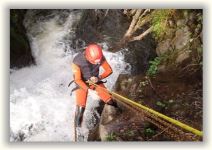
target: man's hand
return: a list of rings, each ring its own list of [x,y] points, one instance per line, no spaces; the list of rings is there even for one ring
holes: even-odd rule
[[[96,83],[100,80],[98,78],[93,76],[93,77],[90,78],[90,81],[94,83]]]

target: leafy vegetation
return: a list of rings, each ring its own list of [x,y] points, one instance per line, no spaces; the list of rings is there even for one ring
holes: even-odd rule
[[[135,135],[134,131],[130,130],[126,131],[125,135],[128,136],[134,136]]]
[[[197,56],[195,57],[196,61],[199,65],[202,65],[202,61],[203,51],[203,46],[202,45],[196,49],[197,51]]]
[[[154,130],[151,128],[146,128],[144,132],[145,135],[149,137],[155,135],[155,130]]]
[[[151,23],[153,27],[153,32],[155,36],[156,39],[157,37],[157,39],[164,35],[168,27],[167,24],[168,19],[172,17],[174,15],[175,11],[176,10],[170,9],[164,9],[162,10],[156,10],[152,12],[151,17],[152,18]]]
[[[167,105],[161,102],[162,101],[158,101],[157,100],[156,105],[161,107],[163,108]]]
[[[113,132],[109,134],[106,136],[106,141],[116,141],[116,134]]]
[[[156,75],[156,74],[158,70],[158,65],[161,63],[162,57],[156,57],[153,61],[149,61],[150,66],[148,70],[147,69],[147,74],[148,76],[152,76]]]

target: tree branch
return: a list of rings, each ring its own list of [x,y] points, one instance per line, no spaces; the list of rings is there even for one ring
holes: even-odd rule
[[[142,19],[147,13],[150,12],[150,9],[147,9],[142,13],[141,16],[139,17],[139,19],[135,27],[134,27],[134,29],[133,29],[133,34],[138,28],[141,28],[145,24],[150,21],[150,18],[148,17],[144,19]],[[142,20],[141,19],[142,19]]]
[[[131,17],[132,16],[135,15],[136,11],[136,9],[132,9],[130,12]]]
[[[133,32],[132,32],[135,26],[138,21],[140,15],[142,11],[142,10],[139,9],[139,11],[138,9],[133,17],[133,21],[132,19],[130,26],[124,36],[124,39],[126,37],[130,37],[131,36]]]
[[[144,32],[138,36],[134,37],[133,37],[128,41],[130,42],[138,40],[141,40],[147,35],[151,32],[153,31],[153,27],[152,26]]]

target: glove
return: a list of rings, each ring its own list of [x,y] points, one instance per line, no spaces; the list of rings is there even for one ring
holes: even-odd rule
[[[98,77],[94,77],[94,76],[90,78],[90,81],[94,83],[96,83],[100,80],[99,79]]]
[[[95,90],[95,86],[94,85],[90,85],[89,89],[94,90]]]

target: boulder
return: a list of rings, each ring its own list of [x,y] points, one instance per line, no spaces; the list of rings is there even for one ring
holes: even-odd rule
[[[190,34],[189,29],[186,25],[184,28],[180,29],[177,30],[175,34],[175,37],[172,44],[174,45],[175,49],[179,50],[180,49],[184,48],[189,42],[190,38]]]
[[[118,115],[117,109],[112,106],[108,105],[105,105],[104,110],[103,110],[100,122],[99,129],[99,136],[101,140],[101,141],[105,141],[107,136],[111,133],[112,128],[111,127],[112,123],[110,122],[113,122]]]
[[[159,43],[156,49],[156,52],[158,56],[160,56],[165,53],[170,49],[171,43],[171,39],[167,39]]]
[[[97,43],[106,42],[110,45],[113,43],[118,42],[120,41],[127,29],[129,25],[129,23],[127,19],[124,15],[121,9],[111,10],[101,9],[93,10],[84,10],[83,12],[83,16],[77,28],[76,33],[76,39],[81,39],[87,43],[93,43],[93,42]]]
[[[183,63],[185,60],[189,59],[191,51],[189,50],[185,51],[183,51],[179,53],[176,59],[176,63],[179,64]]]

